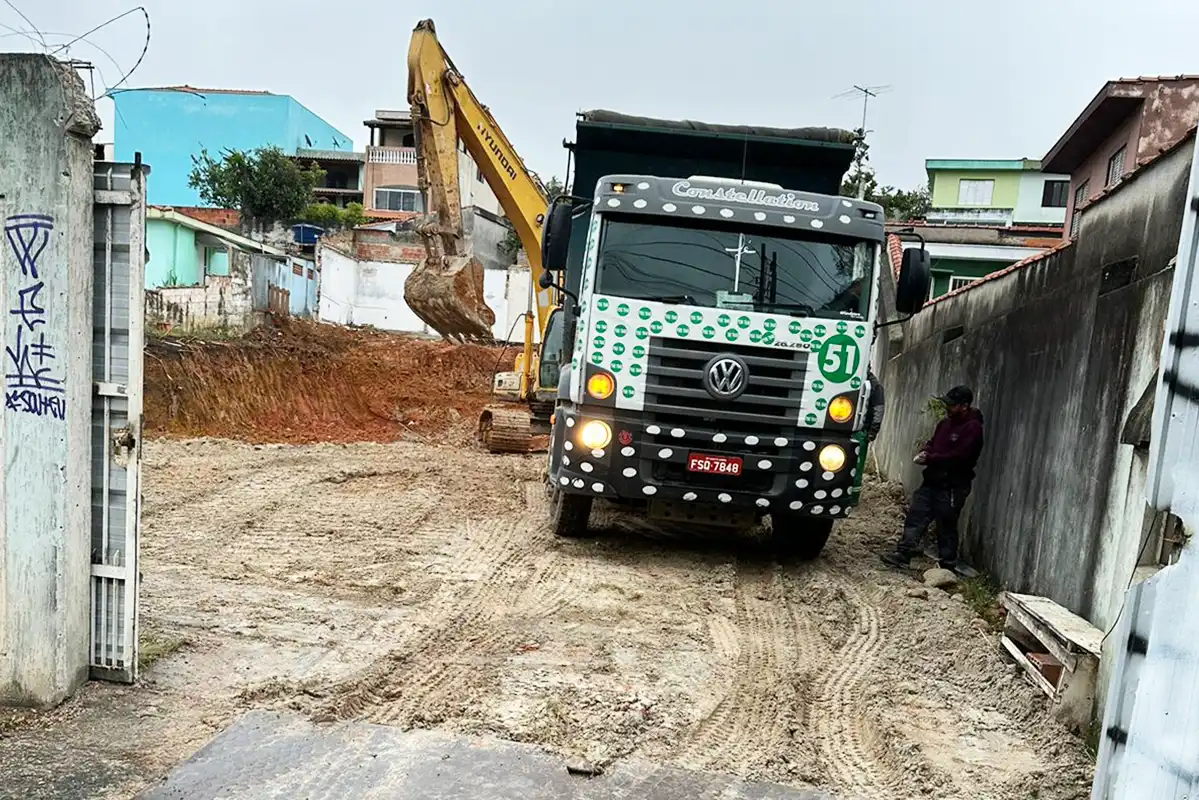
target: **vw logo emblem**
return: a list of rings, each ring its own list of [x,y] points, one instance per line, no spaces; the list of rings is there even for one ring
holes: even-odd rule
[[[704,370],[704,387],[713,397],[719,400],[734,400],[742,394],[747,387],[749,375],[748,367],[742,359],[735,356],[719,356],[709,361]]]

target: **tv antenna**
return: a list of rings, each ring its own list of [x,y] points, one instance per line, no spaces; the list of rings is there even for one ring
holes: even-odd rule
[[[863,141],[868,133],[867,124],[868,103],[871,99],[889,91],[894,87],[890,85],[875,85],[871,86],[861,85],[854,85],[851,89],[834,96],[833,99],[839,99],[858,95],[862,96],[862,121],[859,131]],[[860,164],[858,179],[858,199],[864,198],[865,192],[865,169]]]
[[[851,89],[834,96],[833,99],[840,99],[856,95],[860,95],[862,99],[862,121],[860,129],[864,137],[867,131],[867,119],[868,105],[871,98],[874,98],[893,89],[893,85],[876,85],[872,86],[854,85]]]

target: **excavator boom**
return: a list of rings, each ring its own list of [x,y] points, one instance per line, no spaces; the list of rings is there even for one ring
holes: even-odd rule
[[[408,96],[414,124],[419,185],[426,199],[428,216],[418,227],[427,255],[405,283],[405,297],[413,312],[445,338],[457,340],[490,340],[495,316],[483,299],[483,267],[467,248],[463,229],[457,144],[460,139],[492,189],[529,258],[539,326],[543,330],[553,303],[549,291],[537,285],[541,273],[540,228],[548,203],[542,184],[525,166],[487,108],[477,100],[438,41],[432,20],[423,20],[414,28],[408,55]],[[531,337],[526,330],[525,365],[530,363]]]

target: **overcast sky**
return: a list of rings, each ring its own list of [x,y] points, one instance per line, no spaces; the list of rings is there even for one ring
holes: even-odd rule
[[[366,130],[361,124],[376,108],[405,107],[406,53],[411,28],[420,18],[433,17],[443,44],[478,96],[488,105],[525,160],[544,177],[564,174],[563,138],[573,138],[574,112],[597,107],[644,115],[739,124],[858,127],[861,101],[834,97],[855,84],[892,86],[870,104],[871,154],[881,182],[908,188],[924,181],[925,158],[1040,158],[1108,78],[1199,72],[1199,3],[1176,0],[1006,0],[1000,4],[949,0],[822,2],[799,0],[603,0],[597,3],[574,0],[344,0],[320,3],[309,0],[144,0],[153,24],[149,53],[128,84],[134,86],[181,84],[217,88],[263,89],[292,96],[364,146]],[[0,23],[15,29],[26,25],[6,1],[17,5],[42,31],[80,33],[132,7],[121,0],[0,0]],[[119,63],[81,42],[70,55],[94,61],[110,84],[135,63],[144,41],[145,23],[137,13],[90,37]],[[0,50],[30,49],[22,37],[1,29]],[[101,114],[111,141],[111,102],[102,101]]]

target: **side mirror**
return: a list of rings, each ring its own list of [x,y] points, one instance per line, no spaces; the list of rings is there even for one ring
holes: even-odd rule
[[[553,288],[556,284],[553,274],[548,270],[543,269],[538,279],[539,288],[546,289]]]
[[[900,313],[910,315],[914,314],[922,308],[928,296],[931,278],[931,257],[924,247],[907,249],[903,251],[901,267],[896,287],[896,310]]]
[[[557,198],[551,205],[544,224],[542,234],[542,265],[544,270],[551,272],[559,272],[565,268],[568,255],[569,242],[572,223],[572,216],[568,198]]]

